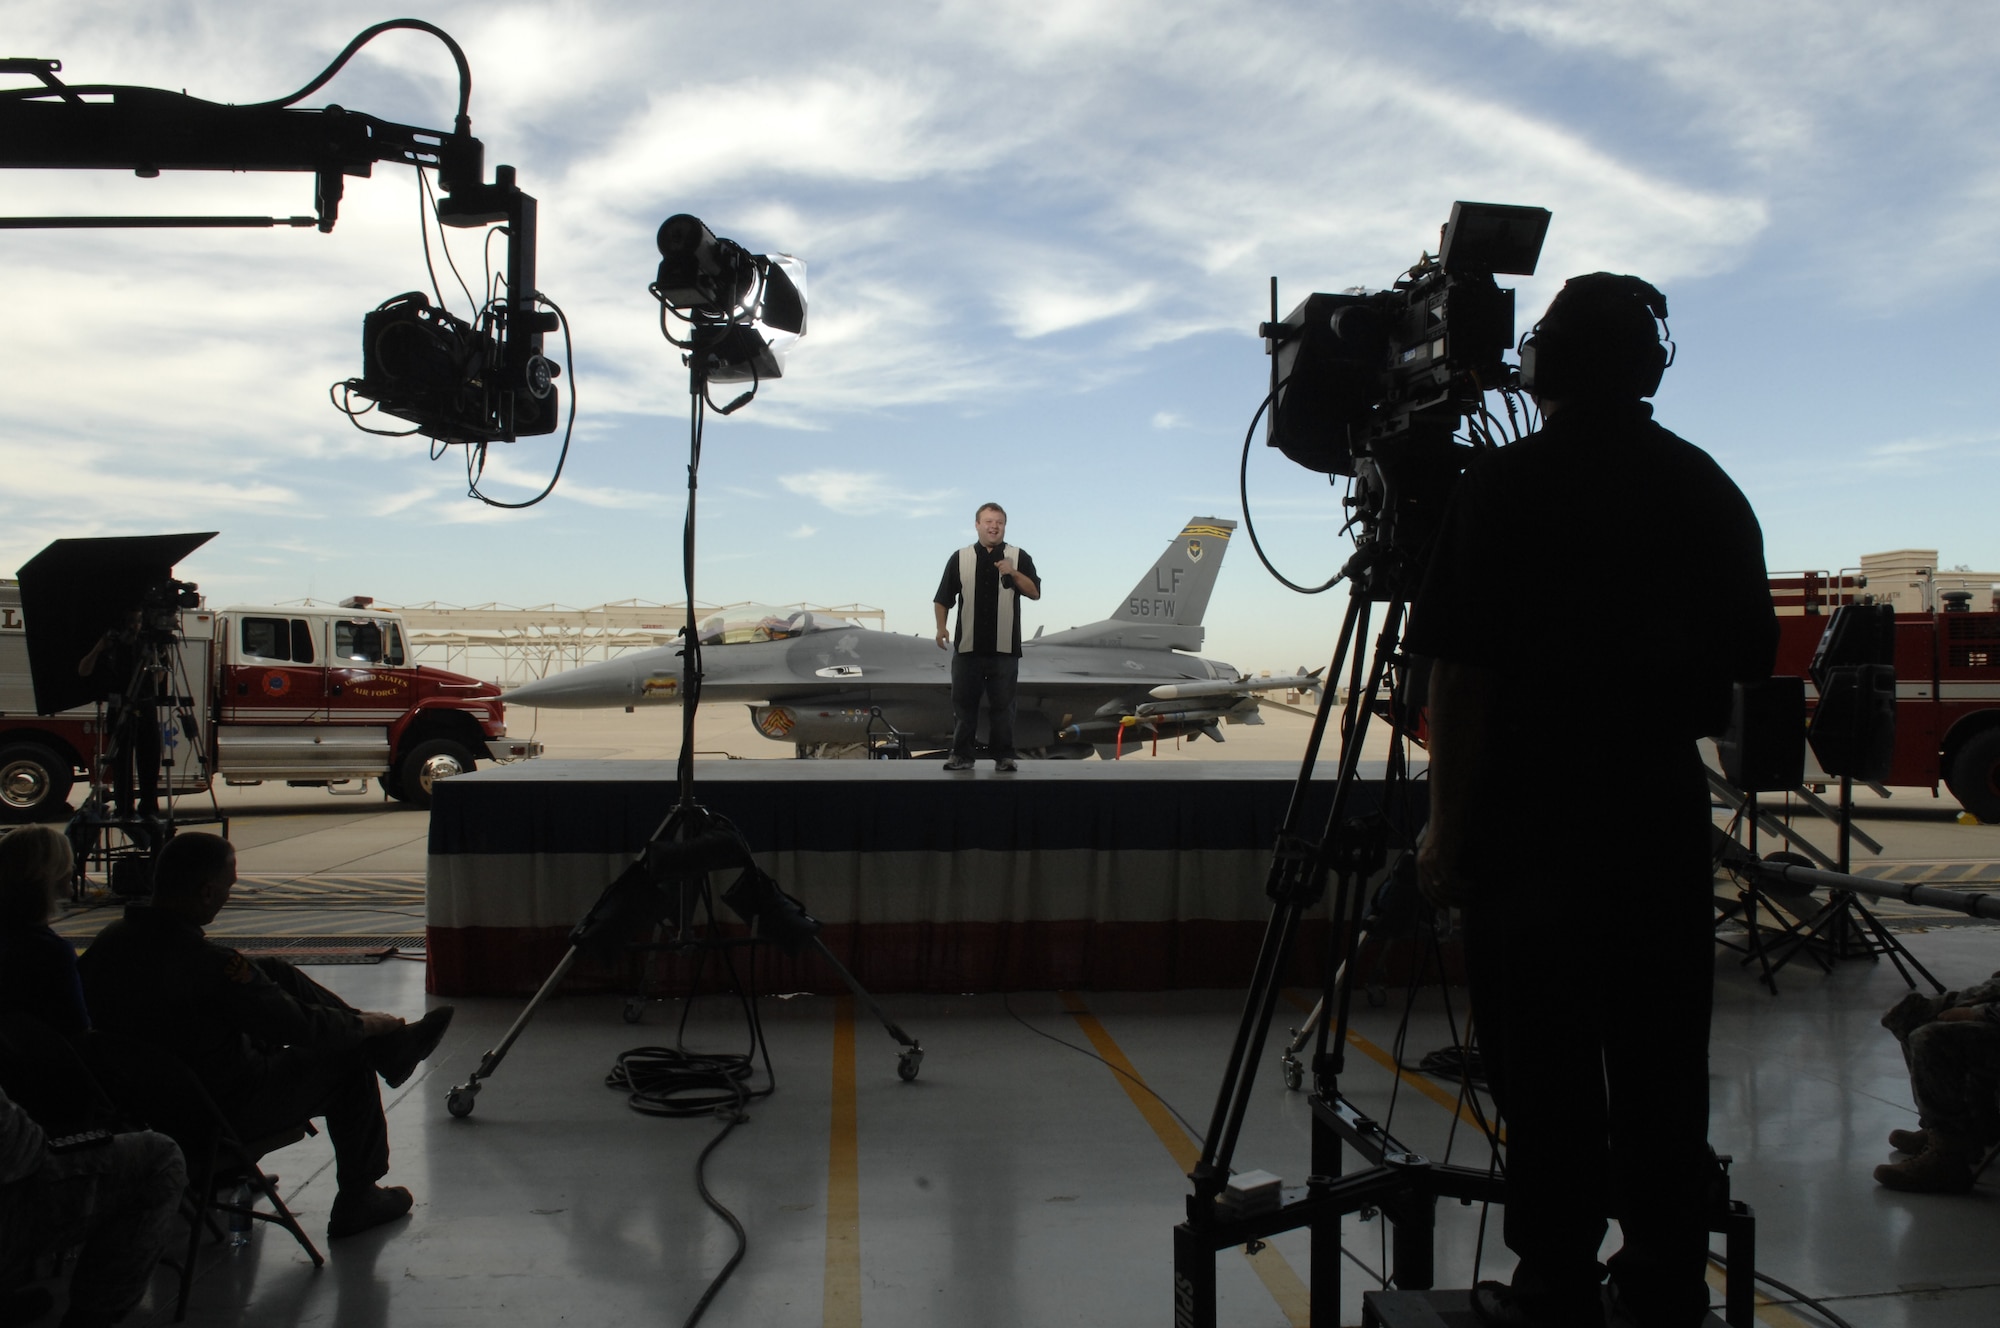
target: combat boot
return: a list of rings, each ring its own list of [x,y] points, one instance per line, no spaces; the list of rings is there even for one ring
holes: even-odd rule
[[[1888,1136],[1888,1143],[1894,1150],[1911,1155],[1920,1155],[1928,1149],[1930,1142],[1930,1133],[1928,1129],[1911,1130],[1892,1130]]]
[[[1880,1165],[1873,1172],[1875,1180],[1885,1187],[1903,1191],[1926,1193],[1966,1193],[1972,1189],[1977,1169],[1984,1151],[1974,1142],[1945,1134],[1933,1128],[1929,1133],[1929,1147],[1921,1154],[1900,1162]]]

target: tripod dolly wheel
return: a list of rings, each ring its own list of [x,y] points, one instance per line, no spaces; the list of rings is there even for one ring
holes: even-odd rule
[[[1284,1085],[1288,1090],[1296,1092],[1301,1090],[1303,1081],[1303,1065],[1295,1056],[1288,1054],[1281,1058],[1281,1066]]]
[[[479,1085],[475,1082],[451,1088],[448,1093],[446,1106],[450,1115],[455,1118],[464,1118],[472,1115]]]
[[[645,1004],[642,998],[635,997],[628,999],[623,1008],[622,1013],[623,1021],[628,1024],[637,1024],[643,1019]]]
[[[900,1081],[908,1082],[916,1080],[920,1071],[923,1052],[919,1049],[911,1048],[900,1054],[897,1063],[897,1070]]]

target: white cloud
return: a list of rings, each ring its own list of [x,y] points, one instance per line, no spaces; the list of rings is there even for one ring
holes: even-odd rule
[[[818,528],[808,524],[802,524],[791,533],[790,538],[795,539],[804,539],[812,537],[818,533]]]
[[[1190,422],[1180,413],[1170,410],[1159,410],[1151,418],[1151,427],[1160,430],[1186,429]]]
[[[956,496],[956,490],[914,492],[900,488],[880,474],[831,470],[817,471],[779,476],[779,483],[788,491],[814,500],[842,515],[857,516],[897,514],[909,517],[929,516],[944,510],[944,501]]]

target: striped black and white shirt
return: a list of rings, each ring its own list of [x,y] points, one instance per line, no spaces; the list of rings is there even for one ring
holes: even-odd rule
[[[1003,558],[1010,559],[1019,571],[1039,585],[1041,579],[1032,558],[1011,544],[988,549],[977,542],[956,552],[948,561],[933,602],[948,608],[957,603],[959,611],[953,642],[958,653],[1020,654],[1022,647],[1020,597],[1015,590],[1012,577],[1001,578],[994,565]]]

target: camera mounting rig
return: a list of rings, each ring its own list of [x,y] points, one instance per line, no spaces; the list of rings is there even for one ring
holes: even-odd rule
[[[1551,215],[1545,209],[1461,202],[1455,203],[1435,257],[1427,253],[1386,291],[1312,294],[1281,321],[1273,278],[1270,320],[1258,328],[1272,361],[1267,443],[1309,470],[1354,480],[1347,502],[1356,551],[1338,574],[1317,588],[1286,584],[1312,594],[1347,580],[1351,597],[1326,676],[1347,684],[1324,689],[1278,835],[1265,886],[1272,907],[1180,1224],[1172,1233],[1176,1328],[1216,1328],[1218,1253],[1302,1228],[1309,1232],[1309,1323],[1315,1328],[1340,1324],[1341,1218],[1355,1212],[1378,1211],[1392,1227],[1384,1286],[1419,1294],[1434,1287],[1436,1206],[1440,1198],[1504,1204],[1507,1178],[1498,1170],[1425,1157],[1396,1139],[1392,1120],[1372,1120],[1341,1092],[1353,986],[1362,942],[1396,926],[1396,890],[1414,890],[1413,854],[1425,807],[1400,743],[1393,745],[1377,812],[1353,812],[1362,752],[1373,717],[1413,730],[1423,682],[1400,646],[1406,607],[1418,589],[1449,495],[1477,447],[1498,446],[1506,432],[1487,410],[1486,393],[1498,391],[1515,426],[1519,380],[1501,356],[1513,345],[1513,291],[1496,286],[1495,273],[1533,274]],[[1310,1169],[1298,1199],[1232,1185],[1234,1157],[1279,994],[1304,914],[1327,897],[1328,944],[1319,1003],[1281,1059],[1288,1087],[1309,1087]],[[1712,1221],[1728,1243],[1726,1321],[1747,1328],[1752,1316],[1754,1217],[1746,1204],[1727,1199],[1725,1179]],[[1337,771],[1322,821],[1308,822],[1314,771],[1341,690]],[[1343,1173],[1348,1148],[1364,1165]],[[1243,475],[1256,425],[1244,442]]]
[[[436,170],[443,195],[436,208],[440,223],[463,228],[500,224],[508,237],[506,292],[470,325],[431,305],[421,294],[396,296],[364,319],[364,375],[341,385],[442,443],[488,443],[553,432],[559,419],[555,366],[542,355],[542,336],[560,325],[535,288],[536,200],[518,188],[512,166],[498,166],[492,183],[484,183],[484,144],[470,132],[470,67],[461,47],[442,30],[424,21],[398,18],[366,29],[314,80],[287,98],[252,104],[221,104],[158,88],[63,82],[58,59],[0,58],[0,74],[30,77],[29,86],[0,89],[0,168],[115,169],[154,179],[167,170],[307,173],[316,181],[312,216],[0,216],[0,229],[309,228],[332,232],[347,177],[368,178],[376,162]],[[334,104],[311,110],[294,105],[330,81],[362,45],[396,28],[427,32],[447,45],[460,75],[457,111],[451,131],[395,123]]]

